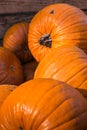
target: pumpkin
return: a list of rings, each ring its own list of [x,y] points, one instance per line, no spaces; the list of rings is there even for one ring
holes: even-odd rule
[[[22,63],[27,62],[32,59],[33,59],[33,55],[32,57],[30,50],[28,48],[28,33],[29,23],[25,22],[22,22],[14,24],[10,27],[9,27],[5,33],[3,40],[3,47],[6,48],[7,48],[11,51],[15,53]]]
[[[23,69],[23,68],[19,60],[16,55],[7,49],[2,47],[0,47],[0,84],[9,84],[18,85],[24,82]]]
[[[82,89],[80,90],[86,92],[86,94],[87,97],[87,93],[86,90],[87,92],[87,56],[83,51],[83,50],[75,46],[62,46],[58,48],[53,51],[43,58],[37,67],[35,73],[34,78],[53,78],[53,79],[62,81],[67,83],[75,88],[80,89]]]
[[[55,48],[58,48],[59,46],[66,45],[74,45],[78,46],[84,50],[87,54],[87,17],[85,13],[83,11],[76,7],[68,4],[62,3],[58,3],[60,4],[53,4],[45,7],[38,12],[33,18],[30,23],[28,35],[28,46],[31,52],[34,57],[38,62],[42,60],[44,56]]]
[[[33,79],[35,70],[38,64],[36,60],[34,58],[33,60],[28,62],[24,64],[23,63],[23,68],[25,81],[27,81],[31,79]]]
[[[1,106],[2,105],[4,101],[7,97],[17,86],[15,85],[3,84],[1,85],[0,86],[0,108]]]
[[[47,130],[54,130],[52,129],[59,130],[86,130],[87,128],[87,102],[83,96],[76,90],[67,84],[66,84],[63,82],[58,81],[51,79],[35,79],[26,82],[22,84],[11,93],[6,99],[2,105],[0,112],[0,130]]]

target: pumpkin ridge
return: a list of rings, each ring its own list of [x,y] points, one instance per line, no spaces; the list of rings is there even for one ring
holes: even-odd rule
[[[63,31],[62,32],[65,30],[65,31],[70,30],[68,29],[72,27],[74,26],[72,25],[77,25],[78,23],[77,21],[77,23],[66,26],[65,27],[60,29],[59,32]],[[63,34],[57,33],[58,34],[54,34],[52,37],[53,39],[56,35],[60,36],[65,35]],[[80,29],[80,33],[85,32],[83,33],[87,32],[87,30],[86,30],[81,31]],[[69,34],[70,33],[71,35],[73,34],[71,33],[70,32],[68,33],[66,31],[66,34]],[[79,24],[83,23],[83,20],[82,22]],[[79,32],[78,30],[77,34]],[[74,31],[73,33],[75,33]],[[75,40],[74,38],[73,40]],[[85,38],[86,38],[86,37],[85,36]],[[59,42],[59,39],[58,40]],[[84,23],[85,23],[85,22],[84,22]],[[86,22],[86,23],[87,23],[87,22]],[[69,28],[68,28],[68,27],[69,27]]]
[[[52,72],[52,74],[50,73],[50,75],[51,77],[56,74],[55,73],[57,73],[57,72],[59,73],[58,71],[60,70],[62,70],[62,67],[66,67],[66,65],[70,63],[70,64],[78,59],[84,58],[84,60],[87,59],[87,57],[84,56],[83,57],[81,56],[81,57],[78,57],[70,61],[70,60],[67,62],[65,63],[62,61],[64,64],[61,66],[59,68]],[[54,58],[52,59],[52,61],[49,62],[49,64],[47,64],[48,67],[52,63],[52,61],[54,61]],[[69,52],[69,55],[71,53],[71,54],[76,52]],[[63,56],[63,54],[61,54],[58,56],[59,59],[59,56],[60,56],[61,59],[61,55]],[[45,66],[43,70],[43,72],[45,70],[45,67],[47,68],[46,65]],[[36,73],[39,73],[37,72],[37,69],[35,73],[35,76],[36,76]],[[47,74],[49,70],[49,68],[48,71],[46,70]],[[68,55],[67,52],[66,55]],[[64,54],[65,57],[65,54]],[[57,56],[56,56],[57,57]],[[56,59],[56,58],[55,58]],[[38,69],[38,68],[37,68]],[[44,73],[45,74],[45,73]]]
[[[64,82],[67,82],[69,85],[70,81],[73,81],[71,80],[75,77],[78,77],[76,76],[80,74],[78,73],[83,73],[81,72],[85,71],[85,68],[87,71],[87,66],[84,67],[77,72]],[[85,79],[84,78],[84,80],[85,80]],[[83,83],[83,82],[82,81],[82,83]],[[80,87],[80,86],[79,85],[79,87]]]
[[[82,85],[78,86],[78,90],[79,88],[83,88],[81,86],[86,83],[84,82],[87,82],[87,78],[80,84]]]
[[[86,109],[85,111],[82,112],[75,116],[75,118],[70,119],[66,122],[64,122],[64,123],[60,125],[59,127],[58,125],[58,128],[61,127],[61,126],[62,125],[63,128],[63,124],[66,125],[66,123],[68,123],[77,118],[81,116],[85,113],[87,113]]]
[[[73,23],[70,23],[70,24],[66,26],[62,26],[59,31],[60,33],[60,31],[68,29],[68,26],[70,29],[72,25],[73,28],[73,25],[82,24],[83,24],[83,20],[79,21]],[[85,19],[84,23],[87,24],[87,21]],[[63,24],[61,23],[59,24],[57,25],[59,25]]]
[[[8,48],[10,46],[10,47],[14,46],[16,48],[14,45],[14,39],[11,38],[11,40],[9,39],[7,39],[7,44],[6,44],[5,48]],[[10,43],[11,41],[11,44],[9,45],[8,43]],[[13,48],[12,51],[14,52]]]
[[[81,59],[82,58],[83,59],[84,58],[84,60],[87,59],[87,57],[83,57],[85,56],[81,57],[83,56],[79,57],[78,57],[74,59],[73,59],[65,64],[62,64],[64,65],[60,67],[59,69],[63,70],[62,69],[62,67],[63,67],[70,63],[71,64],[73,64],[71,63],[77,60],[77,59]],[[85,67],[87,67],[86,65]],[[62,62],[63,62],[63,61],[62,60]],[[83,67],[83,69],[84,69],[84,68]],[[57,71],[56,70],[56,72],[57,72]]]
[[[40,122],[39,125],[40,127],[40,123],[41,125],[43,121],[44,120],[50,116],[48,115],[51,115],[54,111],[55,109],[59,108],[60,105],[64,102],[69,99],[71,99],[69,94],[68,96],[67,94],[67,98],[62,100],[61,103],[57,104],[57,106],[54,106],[56,107],[52,109],[49,114],[46,114],[46,115],[44,118],[42,117],[43,120],[41,121],[41,124]],[[35,124],[38,124],[34,122],[37,122],[39,113],[38,115],[39,112],[40,114],[41,109],[42,108],[40,108],[37,113],[34,119],[32,124],[30,124],[34,127]],[[53,88],[50,89],[43,98],[47,96],[46,95],[49,95],[47,94],[52,92],[49,92],[52,91],[53,91],[53,90],[54,89],[54,90],[55,93],[55,89],[56,89],[60,86],[62,88],[60,90],[64,87],[62,86],[61,85],[61,84],[57,86],[54,86],[57,88],[55,88],[51,89]],[[42,100],[43,101],[45,99],[41,100],[40,98],[40,105]],[[39,102],[38,104],[35,106],[38,106]],[[51,100],[51,102],[52,102],[52,101]],[[46,109],[46,108],[45,107],[45,109]],[[39,117],[39,119],[40,119],[40,118]],[[37,120],[36,121],[36,119],[37,119]],[[35,126],[35,128],[36,128],[36,127]],[[37,129],[38,129],[38,128],[37,127]]]
[[[50,113],[48,114],[50,115],[45,115],[48,117],[43,119],[44,121],[40,123],[38,128],[36,129],[39,129],[40,125],[48,118],[57,110],[58,107],[58,110],[61,105],[62,103],[62,105],[66,103],[66,102],[71,100],[72,98],[69,97],[67,98],[60,103],[56,108],[53,109],[55,110]],[[60,126],[76,118],[80,116],[80,113],[78,114],[75,116],[75,114],[73,118],[73,114],[71,119],[69,118],[66,122],[65,119],[63,123],[62,121],[62,123],[55,126],[56,127],[50,128],[52,129],[56,128],[58,126],[59,129],[59,125]],[[87,113],[86,109],[85,111],[81,112],[81,114],[85,113],[86,112]],[[70,111],[71,111],[71,110],[70,109]]]
[[[59,108],[61,104],[66,103],[64,102],[72,98],[68,97],[65,99],[64,98],[62,102],[61,100],[61,103],[56,106],[47,116],[46,114],[46,118],[45,116],[42,121],[40,123],[38,128],[37,128],[38,130],[40,126],[48,117],[49,119],[49,115],[50,116],[55,112],[57,108]]]
[[[70,26],[75,25],[75,23],[72,24],[71,25],[69,25],[69,28]],[[81,23],[81,22],[76,22],[76,24]],[[58,25],[61,25],[61,23],[59,23]],[[63,28],[58,31],[61,31]],[[56,18],[55,20],[59,18]],[[67,28],[68,26],[65,27]],[[77,12],[80,13],[80,12]],[[73,14],[73,13],[72,14]],[[59,16],[58,16],[59,17]],[[70,17],[70,16],[69,17]],[[65,19],[64,19],[65,20]],[[83,22],[83,21],[82,22]],[[87,22],[86,22],[87,23]],[[49,33],[50,34],[50,33]]]
[[[77,9],[76,10],[74,10],[74,12],[72,12],[72,9],[69,7],[67,12],[67,9],[65,8],[64,12],[63,10],[61,12],[58,12],[60,14],[55,18],[55,20],[60,20],[61,17],[63,17],[64,15],[67,17],[65,17],[62,19],[63,22],[60,22],[60,25],[65,22],[64,21],[65,21],[70,18],[71,19],[73,14],[75,16],[75,12],[76,14],[80,14],[80,16],[85,17],[85,14],[82,12],[82,10],[80,10],[77,12]],[[69,12],[70,10],[71,12]],[[62,13],[62,16],[61,16]],[[68,13],[70,13],[68,14]],[[81,19],[81,20],[83,20]],[[66,14],[67,14],[67,15]],[[68,15],[68,16],[67,16]]]
[[[63,57],[63,55],[67,54],[68,56],[67,52],[64,52],[64,54],[62,52],[58,55],[54,55],[56,56],[50,59],[52,60],[49,60],[49,65],[55,58],[56,60],[58,56],[58,58],[61,57],[61,54]],[[76,53],[76,52],[79,53],[76,51],[72,52],[74,51],[70,51],[69,53]],[[45,64],[45,66],[46,66],[46,65]]]
[[[81,22],[72,23],[68,23],[70,24],[66,26],[62,26],[63,23],[65,24],[65,22],[68,22],[68,19],[70,17],[72,16],[68,16],[68,18],[67,17],[65,19],[65,16],[62,20],[63,22],[60,21],[59,21],[58,25],[61,26],[60,30],[58,31],[61,31],[61,29],[64,29],[68,27],[69,26],[71,26],[75,24],[79,23]],[[55,21],[59,19],[60,18],[56,19],[55,20]],[[74,13],[74,15],[75,15],[75,14]],[[63,21],[63,20],[64,20],[65,21]],[[82,20],[82,22],[83,22],[83,21]]]
[[[25,26],[27,26],[27,24],[25,25],[22,23],[23,30],[24,31],[26,36],[27,36],[27,33],[25,28]],[[27,42],[29,42],[27,41]],[[28,25],[29,26],[29,25]],[[28,39],[27,39],[28,40]]]
[[[66,26],[64,27],[66,28],[60,28],[62,29],[58,31],[66,30],[66,31],[70,28],[73,27],[73,25],[77,26],[78,24],[83,24],[83,23],[83,21],[79,21],[81,22],[76,22],[73,24]],[[87,23],[87,22],[84,22],[86,25]],[[84,29],[84,31],[87,31],[87,30]],[[80,25],[80,26],[81,26],[82,25]],[[80,31],[81,31],[81,30],[80,29]],[[79,32],[79,31],[78,30],[78,32]],[[69,28],[68,28],[68,27],[69,27]]]
[[[61,50],[61,53],[57,55],[55,55],[55,56],[52,60],[56,59],[58,56],[58,58],[62,56],[68,55],[68,53],[71,54],[76,53],[74,54],[79,54],[79,52],[82,52],[80,50],[76,51],[78,50],[75,51],[71,50],[67,51],[66,48],[64,54]],[[87,58],[87,56],[84,55],[86,53],[83,52],[83,56],[79,57],[80,58]],[[60,50],[60,49],[59,48],[59,50]],[[51,62],[52,62],[52,61],[51,60]]]
[[[81,87],[84,83],[85,85],[86,80],[87,82],[86,77],[81,84],[77,86],[79,87],[76,89],[83,88]]]
[[[26,37],[27,38],[27,33],[25,27],[28,25],[24,25],[22,22],[22,27],[23,31],[26,36]],[[27,39],[26,40],[26,42],[24,37],[24,39],[25,43],[28,43],[28,39]],[[27,31],[28,31],[28,30],[27,29]]]
[[[54,88],[55,90],[55,86],[56,88],[58,83],[56,83],[53,87],[49,88],[46,92],[46,94],[45,94],[43,93],[40,97],[36,103],[36,105],[34,105],[34,107],[29,118],[30,121],[31,119],[31,118],[33,114],[33,113],[37,107],[39,103],[39,100],[41,102],[42,101],[44,97],[46,97],[47,94],[48,96],[48,94],[51,90],[52,92]],[[32,124],[31,123],[32,127],[37,117],[37,115],[38,111],[35,115],[34,113],[34,118]],[[59,82],[61,83],[57,86],[62,85],[62,82]],[[31,129],[31,126],[30,127]]]
[[[58,23],[59,26],[61,26],[60,30],[59,30],[59,32],[62,31],[62,29],[65,29],[68,28],[68,26],[71,27],[72,25],[78,24],[78,23],[83,23],[82,19],[81,22],[80,21],[78,21],[72,24],[70,23],[70,25],[67,26],[61,26],[61,24],[64,24],[68,20],[68,17],[71,17],[72,15],[76,15],[74,14],[75,12],[74,13],[72,12],[72,14],[70,14],[70,15],[66,16],[66,18],[64,17],[62,21],[64,22],[60,22],[60,23]],[[55,20],[58,20],[59,18],[58,18],[59,16],[57,18],[55,18]],[[78,14],[81,14],[81,12],[78,12]],[[64,28],[62,28],[62,27],[64,27]],[[87,23],[87,20],[86,23]],[[70,18],[69,19],[70,19]],[[63,20],[64,20],[64,21]],[[84,22],[85,23],[85,22]]]
[[[54,73],[56,73],[60,70],[61,72],[62,68],[62,67],[66,67],[66,65],[70,63],[71,65],[73,61],[74,62],[78,59],[84,58],[84,60],[87,59],[87,57],[83,57],[85,56],[81,57],[83,56],[79,57],[78,57],[74,59],[70,60],[67,62],[65,62],[67,63],[62,65],[64,66],[60,66],[60,68]],[[86,65],[85,67],[87,67]],[[64,55],[65,57],[65,54]],[[63,62],[63,61],[62,60],[62,62]],[[79,62],[79,64],[80,64],[80,63]],[[84,68],[83,67],[83,69],[84,69]],[[53,73],[53,75],[54,75],[54,74]]]
[[[70,39],[64,39],[61,41],[61,39],[55,40],[53,42],[58,42],[59,43],[59,45],[63,45],[62,43],[64,42],[67,42],[67,44],[66,45],[69,45]],[[87,39],[85,38],[84,40],[83,38],[80,38],[81,42],[80,46],[83,45],[83,43],[87,43],[87,41],[86,41]],[[73,39],[73,41],[71,42],[71,46],[76,44],[73,44],[73,41],[76,41],[79,42],[79,40],[78,39]],[[80,47],[82,49],[82,47]],[[80,36],[80,35],[79,35]],[[70,37],[70,36],[69,37]],[[60,42],[60,43],[59,42]],[[78,46],[77,46],[78,47]],[[84,48],[83,48],[84,49]],[[86,50],[87,50],[87,49]],[[84,51],[85,51],[85,50]]]
[[[76,13],[76,14],[82,14],[82,11],[81,10],[77,11],[77,9],[75,10],[75,8],[73,8],[74,9],[74,12],[69,12],[69,11],[72,11],[71,7],[65,7],[62,11],[60,10],[60,12],[58,12],[60,14],[54,19],[57,20],[60,19],[60,17],[63,17],[66,13],[68,16],[65,17],[62,19],[62,21],[67,19],[66,18],[68,18],[68,16],[71,17],[72,16],[72,14],[75,14]],[[68,11],[70,14],[68,14]],[[54,9],[55,10],[55,9]],[[61,16],[62,15],[62,16]],[[61,23],[61,22],[60,23]]]
[[[21,25],[17,26],[16,27],[19,33],[23,40],[22,42],[26,41],[25,40],[23,36],[23,33],[21,31],[22,29],[24,31],[23,27],[23,23],[22,25],[21,23],[22,27],[20,31],[19,27]]]
[[[62,33],[60,34],[59,32],[58,36],[67,35],[65,34],[67,33]],[[80,30],[81,34],[82,32],[85,33],[87,32],[86,30],[85,30]],[[71,35],[75,33],[79,33],[77,32],[71,32],[71,34]],[[68,33],[67,34],[68,35],[70,32]],[[77,39],[72,39],[75,40]],[[57,35],[57,34],[56,33],[56,35]],[[86,37],[85,36],[85,38],[86,38]]]
[[[63,40],[62,41],[64,40],[69,40],[73,38],[72,34],[74,34],[74,36],[77,36],[77,33],[79,37],[80,37],[79,40],[76,37],[73,39],[73,42],[75,40],[75,41],[78,40],[79,41],[79,40],[87,40],[87,38],[85,36],[83,38],[82,37],[80,37],[80,33],[77,32],[76,33],[67,34],[67,37],[66,37],[66,34],[63,34]],[[61,42],[62,35],[61,36],[59,36],[59,39],[57,41],[60,41]],[[87,34],[84,31],[82,31],[83,34]],[[72,37],[71,36],[72,36]],[[71,38],[70,37],[71,37]],[[59,40],[60,39],[60,40]]]

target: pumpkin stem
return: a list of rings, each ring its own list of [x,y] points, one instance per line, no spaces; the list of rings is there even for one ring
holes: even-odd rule
[[[39,39],[39,43],[44,46],[51,48],[52,40],[49,34],[45,34]]]
[[[10,65],[10,69],[11,71],[15,71],[15,67],[12,65]]]

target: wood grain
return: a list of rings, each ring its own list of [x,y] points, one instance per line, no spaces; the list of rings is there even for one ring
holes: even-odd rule
[[[11,13],[9,14],[15,13],[30,12],[38,11],[46,6],[50,4],[57,3],[67,3],[78,7],[82,9],[87,9],[87,0],[0,0],[0,14]]]

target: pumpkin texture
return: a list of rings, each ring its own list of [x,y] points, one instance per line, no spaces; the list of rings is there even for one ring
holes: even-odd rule
[[[31,80],[23,84],[14,90],[7,98],[2,105],[0,112],[0,130],[55,130],[86,130],[87,128],[87,102],[81,94],[76,90],[70,86],[62,82],[50,79],[33,79],[35,80]]]
[[[67,83],[75,88],[80,89],[80,91],[86,92],[86,97],[87,95],[87,56],[83,51],[83,50],[75,46],[62,46],[49,53],[46,57],[45,56],[39,64],[37,68],[36,69],[35,73],[34,78],[54,78],[52,79],[63,81]]]
[[[36,59],[38,62],[42,60],[45,55],[47,55],[48,52],[53,50],[53,49],[58,47],[62,45],[74,45],[78,46],[84,50],[87,54],[87,17],[85,13],[83,11],[76,7],[68,4],[62,3],[58,3],[60,4],[53,4],[46,7],[41,10],[35,15],[31,21],[29,28],[28,39],[28,45],[30,50],[32,54]]]
[[[0,108],[1,106],[2,105],[4,101],[7,97],[17,86],[15,85],[3,84],[4,85],[0,85]]]
[[[13,53],[7,49],[2,47],[0,47],[0,84],[9,84],[18,85],[22,83],[23,83],[24,79],[23,73],[23,69],[21,64],[19,60],[14,53]]]
[[[3,47],[7,48],[11,51],[15,53],[22,63],[27,62],[32,59],[33,59],[33,55],[32,57],[31,53],[28,48],[28,33],[29,23],[25,22],[20,22],[22,23],[17,23],[8,28],[4,36],[3,41]]]

